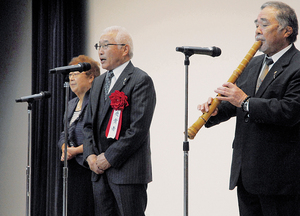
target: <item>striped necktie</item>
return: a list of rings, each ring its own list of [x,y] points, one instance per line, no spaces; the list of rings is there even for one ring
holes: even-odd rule
[[[105,100],[107,100],[108,95],[111,82],[111,80],[114,75],[113,71],[111,69],[107,74],[105,80],[104,91],[105,89]]]
[[[266,57],[265,64],[265,66],[257,81],[256,90],[256,92],[259,88],[264,79],[269,71],[269,65],[273,64],[273,62],[272,58],[270,58]]]

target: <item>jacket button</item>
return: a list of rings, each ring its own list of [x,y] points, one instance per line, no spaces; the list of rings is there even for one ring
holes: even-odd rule
[[[247,113],[244,118],[244,122],[247,123],[249,122],[249,116],[250,118],[249,113]]]

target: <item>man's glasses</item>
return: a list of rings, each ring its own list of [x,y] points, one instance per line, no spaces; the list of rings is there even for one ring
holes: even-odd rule
[[[75,79],[79,74],[84,73],[86,72],[71,72],[69,73],[69,77],[70,79],[73,75],[74,77]]]
[[[109,47],[107,46],[113,45],[117,45],[124,46],[127,44],[102,44],[96,43],[94,46],[96,50],[100,50],[101,48],[101,47],[105,50]]]

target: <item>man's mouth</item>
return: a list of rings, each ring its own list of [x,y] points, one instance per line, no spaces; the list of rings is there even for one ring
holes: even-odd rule
[[[105,64],[104,63],[106,59],[102,58],[100,60],[101,64]]]
[[[259,40],[263,42],[264,40],[264,38],[257,36],[259,37],[256,37],[257,42]]]

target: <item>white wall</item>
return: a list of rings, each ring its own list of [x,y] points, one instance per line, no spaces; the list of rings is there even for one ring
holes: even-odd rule
[[[174,49],[179,46],[198,46],[203,47],[216,46],[222,48],[222,56],[213,58],[208,56],[194,55],[190,58],[189,75],[189,126],[195,122],[201,114],[196,109],[197,104],[204,102],[210,96],[215,97],[214,89],[226,81],[239,64],[253,44],[255,27],[254,22],[264,1],[260,0],[247,1],[235,0],[213,0],[209,1],[199,0],[132,0],[128,1],[118,0],[103,1],[97,0],[89,0],[89,17],[88,54],[98,60],[97,52],[92,46],[97,42],[103,29],[109,26],[118,25],[125,27],[132,35],[134,42],[134,52],[133,63],[144,70],[153,78],[157,93],[157,105],[151,129],[153,169],[154,179],[149,185],[147,215],[152,216],[170,215],[175,216],[183,215],[184,185],[183,171],[184,167],[182,145],[184,138],[184,55]],[[228,191],[231,157],[231,146],[234,134],[235,120],[233,119],[212,129],[202,128],[194,139],[190,141],[189,162],[189,215],[204,215],[208,216],[223,215],[227,216],[238,215],[236,191]],[[292,6],[300,16],[300,2],[296,0],[286,0],[285,2]],[[299,41],[295,45],[300,48]]]
[[[92,47],[99,39],[100,34],[103,29],[112,25],[120,25],[126,27],[133,36],[135,48],[133,63],[147,72],[151,75],[155,83],[157,94],[157,105],[151,131],[152,135],[152,152],[154,180],[149,186],[149,199],[147,211],[147,216],[176,215],[183,215],[183,153],[182,148],[184,125],[184,54],[175,51],[176,46],[219,46],[222,50],[222,56],[214,58],[207,56],[194,55],[190,58],[191,64],[189,68],[189,127],[201,115],[196,109],[197,104],[206,100],[208,96],[215,96],[213,90],[226,81],[248,51],[254,42],[254,26],[253,21],[259,12],[259,7],[265,1],[217,0],[208,1],[200,0],[131,0],[127,1],[117,0],[104,1],[96,0],[89,0],[89,55],[97,59],[97,53]],[[0,86],[1,92],[0,133],[0,216],[25,215],[26,193],[26,175],[25,171],[27,160],[27,103],[15,104],[15,98],[31,94],[31,0],[25,0],[1,1],[0,33],[1,31],[0,50],[1,60],[0,69],[1,77]],[[194,140],[190,141],[189,162],[189,215],[200,215],[213,216],[218,215],[231,216],[238,215],[236,196],[236,191],[228,191],[228,185],[231,157],[231,144],[234,132],[234,119],[219,126],[209,129],[201,129]],[[286,0],[296,11],[300,17],[300,2],[296,0]],[[300,48],[299,40],[295,45]]]
[[[0,47],[0,54],[1,58],[0,71],[1,76],[0,85],[1,92],[0,97],[1,104],[0,119],[0,216],[18,216],[25,215],[26,211],[26,175],[28,136],[27,103],[17,104],[14,99],[31,94],[31,26],[31,0],[11,0],[9,1],[1,1],[0,8],[0,30],[1,34]]]

